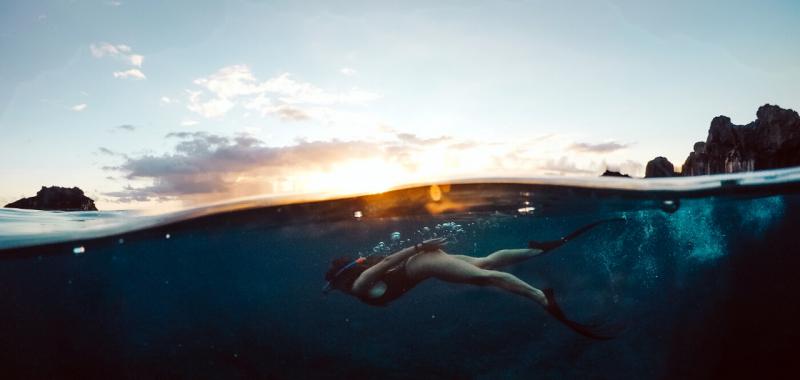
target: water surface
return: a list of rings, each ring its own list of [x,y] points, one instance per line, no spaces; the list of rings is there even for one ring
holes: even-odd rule
[[[597,179],[584,180],[522,179],[464,180],[414,186],[386,193],[333,199],[324,197],[254,198],[159,215],[118,212],[62,213],[4,209],[0,213],[0,311],[0,360],[4,373],[15,377],[228,378],[439,378],[443,379],[618,378],[697,378],[777,375],[794,367],[800,313],[797,234],[800,223],[800,170],[791,169],[747,174],[659,180]],[[576,319],[624,326],[615,339],[603,342],[586,339],[560,325],[530,301],[492,289],[427,281],[386,308],[370,307],[340,293],[324,296],[320,291],[330,260],[341,255],[385,254],[436,235],[450,237],[447,252],[481,256],[498,249],[524,247],[529,239],[555,239],[588,222],[611,217],[623,217],[625,222],[604,224],[557,250],[508,269],[537,288],[554,287],[564,309]]]

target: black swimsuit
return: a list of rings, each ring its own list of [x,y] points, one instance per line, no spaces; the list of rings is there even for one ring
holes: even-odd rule
[[[419,283],[409,278],[406,272],[406,264],[407,260],[386,272],[379,281],[385,283],[386,287],[385,291],[380,297],[370,297],[369,294],[358,298],[363,302],[375,306],[385,306],[390,302],[398,298]]]

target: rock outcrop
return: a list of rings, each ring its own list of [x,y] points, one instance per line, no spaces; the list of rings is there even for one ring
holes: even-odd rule
[[[674,166],[667,158],[659,156],[648,162],[646,166],[645,173],[645,178],[672,177],[677,175],[674,170]]]
[[[35,209],[40,210],[75,211],[98,211],[93,200],[85,196],[82,190],[76,187],[68,188],[54,186],[48,187],[43,186],[34,197],[24,198],[6,205],[5,208]]]
[[[615,171],[611,171],[607,169],[602,175],[601,173],[601,177],[622,177],[631,178],[630,176],[626,174],[622,174],[621,172]]]
[[[682,175],[689,176],[738,172],[782,168],[800,165],[800,117],[797,112],[774,105],[766,104],[758,109],[756,120],[746,125],[735,125],[727,116],[718,116],[712,120],[706,141],[695,143],[693,152],[690,153],[682,167]]]

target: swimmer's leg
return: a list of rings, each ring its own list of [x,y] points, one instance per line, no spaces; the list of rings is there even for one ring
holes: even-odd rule
[[[505,249],[497,251],[485,257],[475,257],[460,255],[451,255],[454,257],[483,269],[494,269],[512,265],[553,250],[597,226],[606,223],[616,221],[625,221],[621,218],[611,218],[594,222],[583,226],[573,231],[565,236],[555,240],[543,241],[532,240],[528,242],[528,249]]]
[[[460,260],[465,261],[480,268],[487,269],[496,269],[516,264],[541,254],[545,251],[538,249],[527,248],[525,249],[504,249],[496,251],[485,257],[474,257],[462,255],[451,255]]]
[[[547,298],[542,291],[530,285],[509,273],[484,269],[441,251],[436,251],[414,256],[406,263],[406,271],[410,278],[420,281],[429,278],[435,278],[446,282],[470,284],[481,286],[492,286],[524,297],[535,301],[543,307],[547,308]]]
[[[406,265],[407,275],[418,282],[428,278],[435,278],[446,282],[470,284],[481,286],[492,286],[527,298],[535,301],[560,322],[577,333],[590,338],[603,340],[612,338],[612,336],[598,332],[596,326],[583,325],[569,319],[556,302],[552,289],[540,290],[526,283],[510,273],[484,269],[459,258],[447,254],[440,250],[433,252],[419,254],[409,259]]]

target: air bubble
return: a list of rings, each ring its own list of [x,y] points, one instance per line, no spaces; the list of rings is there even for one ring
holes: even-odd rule
[[[72,251],[74,255],[77,255],[85,253],[85,247],[83,246],[77,246],[79,247],[74,247]]]
[[[668,213],[673,213],[677,211],[679,209],[680,205],[680,200],[678,199],[671,200],[663,200],[661,203],[660,208],[664,211]]]

